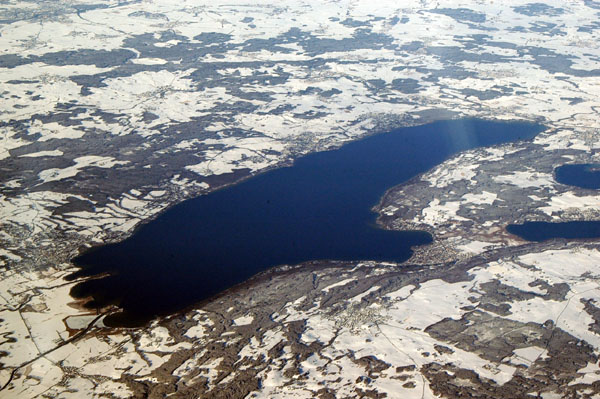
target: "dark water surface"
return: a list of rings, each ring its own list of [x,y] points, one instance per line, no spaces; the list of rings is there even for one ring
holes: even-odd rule
[[[600,189],[600,164],[568,164],[555,168],[555,175],[556,181],[562,184],[570,185],[582,188],[591,189]]]
[[[438,122],[377,135],[348,144],[337,150],[311,154],[296,161],[293,166],[273,170],[232,186],[184,202],[171,208],[155,220],[139,228],[134,235],[122,242],[96,248],[72,260],[83,269],[71,277],[107,274],[103,277],[79,283],[72,289],[72,295],[78,297],[93,296],[90,307],[118,304],[124,311],[105,321],[113,325],[133,325],[142,323],[157,315],[175,311],[212,296],[273,266],[321,259],[344,260],[373,260],[401,262],[411,257],[411,246],[429,243],[432,239],[428,233],[419,231],[388,231],[378,228],[375,223],[376,216],[371,210],[386,190],[428,170],[459,151],[535,137],[544,127],[526,123],[501,123],[477,120],[459,120]]]
[[[600,221],[573,221],[569,222],[526,222],[522,224],[512,224],[507,227],[507,231],[520,237],[528,241],[540,242],[555,238],[576,239],[583,239],[600,238]]]

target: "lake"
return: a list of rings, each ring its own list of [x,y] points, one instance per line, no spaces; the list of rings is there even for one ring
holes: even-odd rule
[[[412,255],[411,247],[432,242],[431,234],[421,231],[391,231],[380,229],[376,224],[376,214],[371,211],[386,190],[432,168],[457,152],[481,146],[489,146],[521,139],[530,139],[543,130],[543,126],[527,123],[505,123],[477,120],[454,120],[437,122],[375,135],[345,145],[335,150],[311,154],[296,160],[292,166],[275,169],[222,189],[178,204],[140,228],[129,238],[119,243],[93,248],[72,261],[82,269],[69,277],[100,276],[74,285],[71,294],[77,298],[94,297],[87,305],[91,308],[117,304],[123,311],[105,319],[106,324],[116,326],[131,326],[143,324],[155,316],[170,313],[211,297],[273,266],[299,263],[311,260],[369,260],[403,262]]]
[[[591,189],[600,189],[600,164],[568,164],[555,168],[555,175],[556,181],[562,184],[570,185],[582,188]]]
[[[569,222],[526,222],[522,224],[512,224],[507,226],[507,231],[520,237],[528,241],[540,242],[555,238],[574,239],[588,239],[600,237],[600,221],[571,221]]]
[[[543,222],[527,222],[520,224],[512,224],[507,227],[507,231],[520,237],[528,241],[540,242],[556,238],[573,239],[588,239],[600,237],[600,221]],[[589,189],[596,189],[600,188],[600,164],[568,164],[557,167],[554,172],[556,181],[563,184]]]

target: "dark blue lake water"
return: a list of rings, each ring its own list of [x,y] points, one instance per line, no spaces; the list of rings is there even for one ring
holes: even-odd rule
[[[529,241],[540,242],[555,238],[576,239],[588,239],[600,237],[600,221],[572,221],[570,222],[526,222],[522,224],[512,224],[507,227],[507,231]]]
[[[582,188],[591,189],[600,189],[600,164],[568,164],[555,168],[555,175],[556,181],[562,184],[570,185]]]
[[[138,229],[134,235],[122,242],[93,249],[72,261],[83,269],[71,277],[107,274],[102,277],[77,284],[72,291],[74,297],[93,297],[90,307],[118,304],[124,312],[105,320],[111,325],[132,325],[142,323],[156,315],[169,313],[210,297],[273,266],[315,260],[374,260],[402,262],[411,256],[411,246],[429,243],[432,239],[428,233],[420,231],[389,231],[378,228],[375,223],[376,216],[371,210],[386,190],[428,170],[459,151],[534,137],[544,127],[526,123],[501,123],[477,120],[458,120],[433,123],[372,136],[346,145],[336,150],[312,154],[299,159],[292,166],[273,170],[237,184],[174,206],[156,219]]]

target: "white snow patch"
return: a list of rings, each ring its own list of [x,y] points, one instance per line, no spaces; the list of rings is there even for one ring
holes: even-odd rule
[[[121,165],[129,163],[129,161],[120,161],[116,160],[112,157],[94,156],[86,156],[82,157],[74,158],[75,163],[76,164],[63,169],[53,168],[41,171],[37,176],[45,183],[60,180],[75,176],[79,173],[81,169],[88,167],[111,168],[116,165]]]
[[[49,150],[47,151],[40,151],[33,153],[24,154],[19,157],[35,157],[56,156],[61,156],[65,153],[59,150]]]
[[[247,315],[245,316],[239,317],[233,320],[234,325],[239,326],[248,325],[252,323],[254,319],[255,318],[251,315]]]
[[[515,171],[509,174],[498,176],[494,176],[493,180],[499,183],[514,185],[522,188],[541,187],[551,187],[555,185],[553,177],[551,174],[529,171]]]
[[[332,289],[336,287],[343,286],[351,282],[355,281],[355,278],[348,278],[335,283],[328,286],[322,289],[322,291],[327,292]]]

